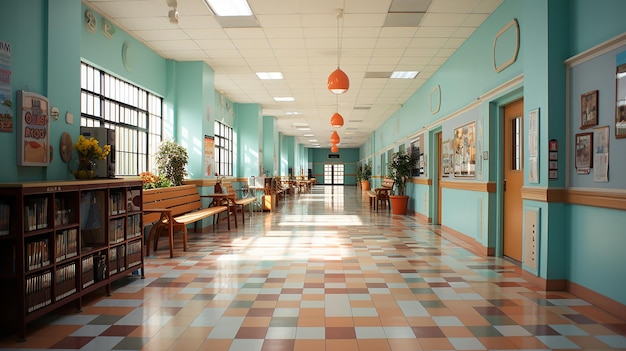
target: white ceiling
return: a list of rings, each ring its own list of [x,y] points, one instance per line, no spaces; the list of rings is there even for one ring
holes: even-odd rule
[[[392,4],[392,0],[247,0],[260,26],[253,28],[224,28],[202,0],[178,0],[179,24],[172,24],[168,19],[169,4],[175,0],[82,0],[102,15],[165,58],[181,61],[204,61],[215,71],[215,89],[232,101],[238,103],[259,103],[262,107],[264,116],[275,116],[279,131],[286,135],[294,135],[297,142],[311,148],[313,138],[323,147],[330,147],[330,117],[337,111],[344,117],[345,125],[337,130],[341,138],[340,149],[358,147],[422,85],[504,0],[393,0],[393,9],[414,5],[428,8],[424,14],[409,14],[408,19],[422,19],[417,27],[397,27],[384,25]],[[340,49],[340,66],[350,78],[350,90],[342,95],[334,95],[326,89],[328,75],[337,67],[339,45]],[[415,79],[405,80],[382,78],[365,78],[366,73],[390,72],[395,70],[421,71]],[[254,72],[280,71],[285,76],[283,80],[260,80]],[[296,102],[275,102],[273,97],[293,96]],[[300,131],[294,127],[302,123],[310,125],[310,131]],[[339,8],[345,13],[338,19]],[[287,115],[296,111],[299,115]],[[309,133],[315,136],[304,137]]]

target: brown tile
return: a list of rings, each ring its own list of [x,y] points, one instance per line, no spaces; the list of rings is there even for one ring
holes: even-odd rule
[[[356,339],[356,335],[354,327],[330,327],[326,326],[325,333],[326,339]]]
[[[268,327],[240,327],[235,337],[237,339],[264,339],[267,332]]]
[[[127,325],[112,325],[99,335],[102,336],[123,336],[125,337],[132,333],[137,327],[138,326],[132,325],[133,326]]]
[[[358,345],[356,340],[344,340],[340,339],[336,340],[328,340],[327,338],[326,343],[326,347],[325,351],[358,351]]]
[[[262,317],[270,317],[274,314],[274,309],[272,308],[250,308],[247,314],[246,313],[247,316]]]
[[[296,339],[294,345],[293,351],[325,351],[326,345],[326,341],[322,340],[314,339],[315,340],[307,339]]]
[[[391,351],[416,351],[425,350],[417,339],[389,339],[388,341]]]
[[[68,336],[61,340],[51,347],[53,349],[79,349],[86,345],[94,339],[94,337],[74,337]]]
[[[230,347],[232,343],[232,339],[208,339],[204,341],[204,342],[198,349],[198,351],[229,351]]]
[[[261,351],[293,351],[294,349],[295,340],[291,339],[268,339],[264,341]]]
[[[242,323],[242,327],[269,327],[272,317],[246,317]]]
[[[325,321],[327,327],[350,327],[354,326],[354,322],[352,317],[326,317],[326,323]]]

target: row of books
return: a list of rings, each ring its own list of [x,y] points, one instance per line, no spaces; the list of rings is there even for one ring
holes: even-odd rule
[[[56,262],[73,257],[77,256],[77,248],[78,246],[77,241],[78,231],[75,227],[74,229],[65,230],[57,234],[56,239],[56,248],[55,252]]]
[[[95,279],[94,272],[94,256],[92,255],[82,259],[82,287],[85,288],[93,284]]]
[[[141,216],[140,214],[134,214],[136,215],[132,215],[128,216],[128,225],[127,238],[130,239],[132,238],[141,236],[142,229]]]
[[[125,194],[120,192],[115,192],[110,194],[109,203],[109,214],[112,215],[122,214],[125,213],[127,204],[125,198]]]
[[[44,239],[36,241],[26,243],[25,253],[26,259],[26,265],[27,271],[29,271],[43,267],[50,264],[49,249],[48,239]]]
[[[51,287],[52,279],[52,271],[48,271],[37,275],[31,276],[26,279],[26,308],[28,313],[32,312],[48,305],[52,303],[52,291]]]
[[[109,243],[112,244],[118,243],[124,241],[124,218],[120,218],[112,220],[109,223]]]
[[[69,224],[72,210],[66,207],[65,199],[61,197],[57,197],[55,200],[55,225]]]
[[[122,272],[126,269],[125,263],[126,247],[125,245],[122,245],[109,249],[109,264],[108,268],[109,270],[109,274],[111,275]]]
[[[142,253],[142,242],[140,241],[135,241],[127,244],[127,256],[128,268],[132,267],[141,263]]]
[[[31,231],[48,227],[48,197],[41,197],[39,198],[32,198],[27,200],[24,206],[24,231]]]
[[[76,267],[75,263],[71,263],[56,270],[55,277],[55,286],[56,302],[76,292]]]
[[[10,205],[2,203],[0,203],[0,236],[7,235],[10,233],[10,217],[11,213],[10,209]]]

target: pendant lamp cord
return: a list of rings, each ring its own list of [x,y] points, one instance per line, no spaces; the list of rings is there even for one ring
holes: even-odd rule
[[[343,9],[338,9],[337,14],[337,63],[338,61],[337,66],[339,69],[340,65],[341,47],[342,31],[339,31],[342,29],[340,25],[340,21],[343,17]]]

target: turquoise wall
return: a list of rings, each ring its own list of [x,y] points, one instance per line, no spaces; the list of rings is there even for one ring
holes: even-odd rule
[[[278,151],[278,132],[276,119],[272,116],[263,116],[262,142],[263,148],[263,167],[265,170],[267,176],[275,176],[279,174],[278,162],[279,158]]]
[[[247,177],[260,175],[261,162],[259,152],[262,140],[261,138],[262,120],[261,108],[259,104],[235,104],[235,113],[237,116],[235,123],[235,129],[237,144],[238,161],[237,175],[240,177]]]
[[[324,164],[344,164],[344,184],[349,185],[356,185],[356,166],[359,160],[359,149],[353,148],[339,149],[340,159],[329,159],[328,156],[331,153],[329,148],[313,148],[309,151],[311,156],[310,161],[312,163],[313,177],[317,179],[317,184],[322,184],[326,183],[324,176]],[[305,176],[307,174],[305,169]]]

